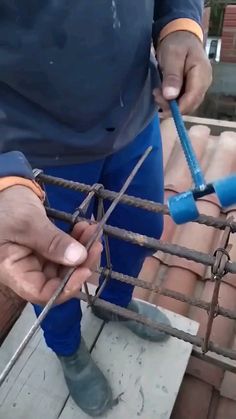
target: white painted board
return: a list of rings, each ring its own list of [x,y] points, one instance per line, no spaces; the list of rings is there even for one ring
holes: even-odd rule
[[[137,337],[120,324],[114,323],[109,323],[103,328],[92,354],[98,365],[106,375],[112,387],[114,399],[121,395],[119,403],[102,418],[106,419],[132,419],[136,418],[145,419],[169,419],[192,351],[192,345],[174,338],[170,338],[166,343],[149,343]],[[199,324],[189,319],[166,310],[163,310],[170,319],[172,326],[196,336]],[[59,417],[61,419],[86,419],[90,417],[79,410],[70,397]]]
[[[40,330],[32,340],[25,350],[10,374],[7,380],[0,389],[0,419],[56,419],[60,413],[68,398],[68,391],[64,381],[63,374],[59,362],[54,354],[46,347],[41,330]],[[0,366],[1,370],[13,354],[35,320],[35,316],[31,306],[27,305],[23,313],[13,328],[0,349]],[[82,306],[84,314],[82,324],[82,332],[88,347],[91,347],[99,332],[103,323],[92,315],[90,311],[86,309],[86,305],[82,302]],[[91,292],[95,292],[92,286]]]

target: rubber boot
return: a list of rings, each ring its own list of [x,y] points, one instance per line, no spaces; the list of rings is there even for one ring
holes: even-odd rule
[[[71,356],[58,356],[62,366],[66,382],[71,396],[77,405],[87,414],[93,417],[102,416],[112,405],[112,391],[105,377],[93,360],[87,348],[83,339],[82,338],[79,348],[76,353]]]
[[[119,321],[123,323],[125,327],[126,327],[139,337],[146,340],[154,342],[161,342],[166,341],[169,337],[166,333],[160,332],[138,322],[132,320],[128,320],[121,316],[113,313],[105,309],[99,307],[93,306],[92,309],[93,312],[96,316],[105,321]],[[148,318],[153,321],[167,325],[170,325],[170,322],[166,315],[155,306],[142,301],[136,300],[131,300],[130,304],[128,305],[127,309],[144,316]]]

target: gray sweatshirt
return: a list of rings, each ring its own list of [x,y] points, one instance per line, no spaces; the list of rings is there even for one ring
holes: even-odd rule
[[[169,0],[165,1],[141,0],[0,0],[0,152],[19,150],[25,154],[32,164],[40,166],[78,163],[103,158],[127,145],[152,120],[155,110],[152,91],[157,82],[156,62],[150,55],[154,9],[155,2],[157,22],[155,28],[156,35],[167,22],[179,17],[190,17],[200,22],[201,16],[202,2],[197,0]]]

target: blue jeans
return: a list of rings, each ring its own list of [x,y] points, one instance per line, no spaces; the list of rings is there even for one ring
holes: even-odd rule
[[[164,195],[162,149],[158,117],[156,117],[148,127],[138,135],[136,139],[124,149],[102,160],[84,164],[51,168],[45,170],[45,173],[63,178],[90,184],[102,183],[107,190],[119,191],[138,160],[149,145],[153,145],[153,150],[141,168],[128,189],[128,194],[162,203]],[[46,342],[49,347],[59,355],[69,356],[76,351],[80,342],[80,323],[82,314],[79,299],[73,299],[52,309],[42,325]],[[108,223],[115,226],[150,236],[160,238],[163,230],[163,219],[162,215],[120,204],[112,214]],[[144,261],[152,252],[145,248],[115,239],[109,238],[112,266],[114,271],[137,277]],[[84,195],[77,192],[48,185],[47,191],[50,205],[54,208],[72,213],[84,199]],[[101,298],[124,307],[127,307],[132,297],[133,286],[114,280],[110,280],[102,294]],[[41,307],[35,305],[35,311],[38,316],[41,311]],[[105,266],[105,255],[102,255],[102,266]],[[111,204],[107,201],[104,208]],[[64,229],[63,224],[59,226]]]

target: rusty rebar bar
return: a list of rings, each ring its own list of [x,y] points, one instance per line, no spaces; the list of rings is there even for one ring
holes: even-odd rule
[[[109,271],[105,266],[105,268],[101,268],[97,269],[94,273],[101,274],[105,274],[103,275],[109,274],[111,278],[127,284],[141,288],[157,294],[165,296],[181,302],[189,304],[189,305],[197,307],[204,310],[204,311],[209,312],[212,303],[204,301],[198,298],[188,297],[182,293],[158,286],[143,280],[139,278],[137,278],[127,275],[113,271]],[[236,311],[231,310],[223,307],[218,304],[215,310],[215,314],[224,317],[234,320],[236,320]]]
[[[174,244],[170,244],[157,239],[122,229],[108,225],[104,225],[104,232],[110,236],[135,244],[146,247],[155,251],[160,251],[189,260],[196,262],[203,265],[213,267],[215,262],[215,256],[211,255],[181,246]],[[48,216],[53,218],[63,220],[71,224],[73,216],[68,213],[49,208],[46,209]],[[236,262],[226,262],[226,272],[236,273]],[[86,219],[82,217],[78,217],[78,221],[83,221],[85,220],[91,223],[94,221]]]
[[[124,194],[120,202],[127,205],[153,212],[160,213],[160,212],[166,215],[169,215],[169,211],[167,205],[160,204],[153,201],[140,198]],[[47,184],[50,184],[63,187],[69,189],[86,193],[90,192],[92,190],[93,186],[77,182],[67,180],[57,177],[46,175],[43,172],[38,175],[39,180],[41,180]],[[201,224],[223,230],[229,225],[232,233],[236,232],[236,222],[234,221],[230,223],[222,217],[214,217],[203,214],[201,214],[195,222]],[[102,189],[96,193],[98,196],[106,200],[114,200],[117,195],[117,192],[111,191],[106,189]]]
[[[203,342],[203,338],[196,336],[173,327],[172,326],[156,322],[144,316],[119,306],[113,304],[104,300],[96,299],[94,305],[100,308],[102,308],[127,319],[136,321],[155,330],[165,333],[171,336],[189,343],[197,347],[202,348]],[[217,355],[221,355],[232,360],[236,360],[236,351],[228,348],[221,347],[213,342],[209,342],[209,350],[217,354]],[[81,292],[79,294],[79,298],[87,303],[87,297],[85,293]]]

